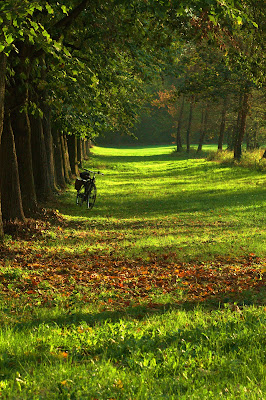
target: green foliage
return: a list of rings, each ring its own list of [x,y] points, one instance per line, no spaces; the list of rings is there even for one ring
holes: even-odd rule
[[[150,81],[164,70],[169,71],[170,60],[178,55],[183,36],[188,40],[195,36],[195,30],[204,31],[205,21],[211,21],[214,26],[226,24],[230,27],[242,25],[242,21],[249,24],[245,9],[248,4],[243,7],[242,2],[225,2],[209,1],[184,3],[164,1],[135,1],[131,2],[119,1],[80,3],[72,1],[66,6],[54,1],[22,1],[12,0],[7,2],[1,2],[2,43],[0,49],[13,57],[10,67],[24,62],[21,49],[27,47],[31,54],[29,62],[36,66],[31,73],[30,82],[33,88],[41,86],[48,90],[48,100],[54,107],[54,113],[57,125],[68,132],[91,136],[105,131],[116,130],[129,131],[138,119],[141,107],[146,96],[143,91],[143,81]],[[45,55],[45,61],[48,74],[47,82],[39,76],[41,67],[40,55]],[[195,82],[189,81],[186,86],[187,91],[191,91],[191,84],[195,88]],[[208,35],[213,35],[212,26],[208,26]],[[196,78],[196,87],[205,80]],[[208,11],[201,11],[207,7]]]
[[[242,167],[246,168],[255,169],[259,171],[266,171],[266,160],[262,157],[265,150],[254,150],[252,151],[248,151],[244,152],[240,162],[235,161],[234,156],[232,151],[216,152],[212,152],[208,157],[209,160],[213,160],[217,161],[223,165],[229,165],[233,166],[233,165]]]
[[[28,44],[43,48],[44,51],[54,54],[59,45],[56,40],[52,40],[51,36],[47,30],[47,24],[44,23],[49,17],[47,19],[46,12],[52,15],[59,6],[55,4],[51,5],[40,0],[29,1],[27,0],[10,0],[7,2],[1,1],[0,6],[0,23],[2,27],[2,34],[0,47],[0,51],[4,51],[9,56],[12,50],[19,54],[20,45],[18,46],[19,42],[30,43]],[[42,20],[40,17],[42,15]]]

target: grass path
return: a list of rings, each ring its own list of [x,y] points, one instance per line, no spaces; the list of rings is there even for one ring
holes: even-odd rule
[[[69,230],[69,239],[61,244],[71,252],[76,245],[79,252],[88,247],[88,241],[91,253],[96,251],[136,257],[154,253],[175,252],[178,261],[201,261],[214,259],[218,256],[247,256],[252,253],[260,257],[265,255],[265,201],[266,183],[265,174],[255,171],[238,168],[221,167],[216,163],[208,162],[204,159],[195,159],[177,158],[171,155],[171,147],[157,147],[148,149],[95,149],[91,167],[102,170],[106,176],[98,178],[98,198],[94,211],[88,215],[87,211],[78,211],[74,205],[72,191],[66,195],[64,206],[59,210],[80,222],[87,232],[86,238],[75,243],[75,232]]]
[[[91,169],[100,169],[105,175],[97,180],[98,196],[94,209],[88,212],[75,206],[75,191],[71,188],[50,205],[59,211],[47,211],[37,220],[29,221],[27,226],[16,225],[9,227],[15,231],[0,248],[0,399],[224,399],[263,399],[265,394],[265,361],[264,357],[265,305],[265,175],[258,171],[226,167],[201,159],[173,155],[171,146],[132,149],[94,148],[92,157],[86,165]]]

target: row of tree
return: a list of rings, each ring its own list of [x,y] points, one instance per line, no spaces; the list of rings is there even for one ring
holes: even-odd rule
[[[188,43],[199,43],[207,39],[231,53],[226,59],[247,68],[249,79],[258,84],[261,80],[258,66],[261,62],[256,55],[261,43],[262,30],[260,23],[263,7],[255,7],[252,0],[226,0],[222,2],[215,0],[190,1],[164,0],[134,0],[130,2],[123,0],[69,0],[67,5],[61,0],[0,0],[0,161],[0,237],[3,237],[3,219],[17,218],[22,220],[31,215],[37,208],[39,203],[68,182],[73,174],[77,174],[78,153],[88,155],[88,145],[94,136],[110,130],[129,132],[136,121],[143,105],[149,95],[145,89],[147,83],[165,74],[172,74],[183,81],[180,60],[186,57]],[[246,31],[252,40],[253,56],[245,55],[232,37],[242,36]],[[243,105],[238,125],[243,126],[249,89],[245,83],[241,99]],[[249,70],[254,63],[255,71]],[[178,91],[179,98],[184,91]]]
[[[154,86],[154,97],[150,104],[143,108],[143,112],[140,116],[140,120],[135,126],[131,135],[126,135],[121,132],[109,132],[94,139],[97,145],[141,145],[175,144],[178,152],[185,149],[188,153],[192,144],[198,146],[199,152],[206,143],[216,144],[218,150],[234,150],[235,136],[237,129],[239,98],[239,88],[235,87],[235,92],[228,92],[226,96],[217,96],[208,98],[199,95],[192,103],[189,94],[177,95],[178,85],[171,79],[160,87]],[[252,150],[265,146],[266,140],[265,107],[265,89],[252,88],[249,102],[249,110],[246,123],[244,142],[246,150]]]
[[[259,76],[261,72],[257,64],[258,70],[252,73],[243,75],[243,72],[233,60],[229,66],[222,50],[211,46],[204,40],[198,45],[189,44],[184,51],[182,56],[176,63],[179,73],[178,78],[171,81],[171,85],[158,91],[157,97],[152,103],[155,107],[166,109],[176,129],[175,135],[177,151],[182,150],[182,142],[186,141],[186,149],[189,153],[193,123],[196,131],[196,139],[198,143],[198,151],[201,151],[205,138],[215,139],[218,144],[218,150],[222,150],[225,137],[228,148],[234,151],[235,160],[241,158],[243,137],[246,139],[247,149],[253,149],[266,142],[265,127],[265,89]],[[179,64],[184,71],[180,71]],[[186,118],[183,117],[186,110]]]
[[[141,53],[135,61],[135,55],[144,47],[139,44],[148,34],[147,30],[152,29],[137,19],[142,12],[151,13],[144,3],[133,2],[128,8],[124,1],[72,0],[67,3],[53,0],[9,0],[0,2],[1,41],[0,46],[0,131],[1,135],[0,164],[1,190],[0,237],[3,236],[3,220],[14,219],[24,220],[36,211],[39,203],[70,181],[73,174],[77,174],[78,152],[88,154],[88,144],[91,138],[106,128],[110,129],[114,127],[125,128],[133,124],[135,110],[141,102],[141,75],[145,74],[144,57]],[[159,31],[158,22],[153,22],[153,43],[145,43],[146,54],[156,42]]]

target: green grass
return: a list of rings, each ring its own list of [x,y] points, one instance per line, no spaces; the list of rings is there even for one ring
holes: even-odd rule
[[[260,284],[265,257],[265,176],[261,171],[225,165],[192,156],[174,154],[172,146],[142,148],[94,148],[92,157],[85,165],[90,169],[100,169],[105,175],[97,177],[98,198],[92,211],[75,206],[75,190],[71,187],[49,206],[57,208],[64,217],[65,223],[55,220],[46,228],[40,223],[34,238],[6,237],[0,264],[0,399],[99,399],[147,400],[168,399],[200,400],[209,399],[263,399],[265,394],[265,293]],[[178,278],[168,291],[167,284],[175,270]],[[199,301],[191,295],[191,285],[199,290]],[[225,298],[218,294],[219,278]],[[131,268],[138,272],[134,279],[129,274]],[[95,273],[81,280],[91,268]],[[205,290],[210,290],[210,296],[201,297]],[[182,274],[183,268],[189,276]]]
[[[262,257],[265,253],[265,175],[254,170],[233,167],[225,167],[213,162],[209,162],[204,159],[190,159],[185,155],[179,158],[171,153],[172,147],[155,147],[135,149],[94,148],[94,156],[89,167],[102,170],[106,175],[97,179],[98,197],[95,207],[91,213],[86,210],[77,210],[74,201],[74,189],[66,193],[63,204],[58,209],[69,218],[79,221],[86,232],[84,240],[80,240],[80,231],[70,230],[67,239],[61,238],[61,247],[70,252],[80,252],[87,248],[92,252],[104,252],[133,257],[148,256],[150,252],[162,253],[175,251],[179,261],[201,261],[214,259],[218,256],[241,256],[253,253]],[[54,242],[47,240],[47,247],[52,250]],[[56,238],[55,247],[59,244]]]
[[[31,323],[19,323],[14,327],[4,328],[1,338],[1,376],[0,385],[3,398],[14,399],[141,399],[262,399],[264,390],[263,382],[265,375],[261,358],[263,353],[264,321],[263,311],[251,307],[239,313],[227,309],[207,312],[199,308],[190,311],[174,309],[160,313],[143,309],[129,310],[125,313],[98,313],[90,309],[73,310],[71,315],[62,316],[62,310],[52,310],[49,314],[37,312],[31,318]]]

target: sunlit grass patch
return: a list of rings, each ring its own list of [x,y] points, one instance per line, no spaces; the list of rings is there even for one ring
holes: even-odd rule
[[[17,329],[6,329],[0,338],[1,357],[1,394],[6,398],[16,398],[21,397],[27,399],[37,396],[44,398],[99,398],[144,399],[155,398],[212,399],[216,397],[224,399],[244,398],[261,399],[265,390],[262,359],[264,330],[264,316],[262,311],[247,307],[241,310],[227,308],[210,312],[198,308],[194,310],[171,309],[167,311],[145,310],[141,308],[129,310],[126,314],[98,313],[88,309],[82,311],[73,309],[71,315],[64,317],[59,309],[46,313],[35,313],[34,318],[29,325],[18,325]],[[7,346],[3,346],[6,335],[11,338]]]
[[[107,149],[95,148],[89,167],[101,170],[104,165],[104,175],[97,178],[98,195],[94,209],[90,211],[75,206],[75,192],[73,187],[61,197],[61,202],[57,205],[69,226],[62,227],[54,226],[44,233],[44,242],[40,241],[33,245],[35,249],[45,247],[49,253],[60,252],[74,255],[87,249],[91,253],[113,253],[124,255],[141,256],[153,251],[159,252],[176,251],[181,261],[202,260],[212,259],[220,255],[245,255],[255,252],[259,257],[264,255],[265,232],[264,225],[265,193],[265,178],[260,172],[221,166],[203,159],[190,159],[186,156],[173,156],[171,146],[162,148]],[[113,164],[124,170],[113,172]]]

